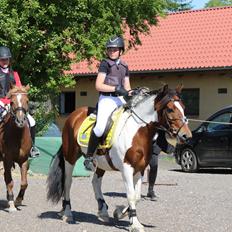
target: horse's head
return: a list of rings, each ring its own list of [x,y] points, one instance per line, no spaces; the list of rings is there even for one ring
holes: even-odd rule
[[[7,95],[7,96],[11,101],[10,112],[14,119],[17,126],[21,128],[25,126],[25,124],[27,121],[27,117],[26,115],[28,111],[29,107],[28,105],[29,103],[28,93],[27,93],[30,88],[28,84],[27,86],[20,86],[22,87],[15,86],[11,86],[11,87]]]
[[[192,134],[190,129],[188,126],[188,121],[184,114],[184,105],[179,96],[180,93],[182,89],[182,86],[179,86],[174,90],[168,88],[168,85],[165,85],[158,93],[156,98],[155,99],[155,108],[158,114],[158,119],[159,123],[163,128],[165,130],[173,137],[175,137],[181,141],[179,142],[184,142],[188,139],[192,137]]]

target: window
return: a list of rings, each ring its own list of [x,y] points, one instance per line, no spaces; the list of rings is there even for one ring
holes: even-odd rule
[[[80,91],[80,96],[87,96],[87,91]]]
[[[218,88],[218,94],[227,94],[227,88]]]
[[[198,116],[199,114],[200,96],[199,98],[200,93],[200,89],[198,88],[191,88],[187,89],[183,89],[181,95],[183,101],[185,106],[185,112],[186,116]]]
[[[60,96],[60,106],[59,108],[60,114],[68,114],[74,111],[75,109],[75,92],[73,91],[71,92],[62,92]]]
[[[232,118],[232,113],[228,112],[223,114],[222,114],[216,117],[212,120],[212,123],[209,123],[207,127],[207,131],[211,132],[212,131],[218,131],[227,130],[231,130],[232,128],[230,124],[222,124],[225,123],[230,123]]]

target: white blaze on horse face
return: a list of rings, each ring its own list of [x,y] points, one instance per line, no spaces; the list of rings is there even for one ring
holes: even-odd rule
[[[183,107],[181,105],[178,101],[174,101],[175,106],[179,109],[182,114],[183,117],[185,117]]]
[[[188,124],[188,120],[185,116],[183,107],[181,105],[178,101],[174,101],[175,106],[179,109],[182,114],[183,117],[182,118],[183,123]]]
[[[16,95],[18,106],[18,108],[21,108],[22,106],[22,96],[23,95],[20,94]],[[20,117],[21,115],[22,117],[23,111],[20,110],[19,113]]]
[[[23,95],[19,94],[17,96],[18,107],[22,107],[22,105],[21,100],[22,96]]]

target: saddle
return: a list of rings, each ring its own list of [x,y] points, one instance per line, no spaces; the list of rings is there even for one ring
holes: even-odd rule
[[[121,115],[124,111],[124,107],[120,107],[114,111],[108,121],[105,132],[104,133],[100,140],[100,142],[98,146],[98,149],[102,149],[111,148],[111,147],[113,143],[113,137],[117,123]],[[85,147],[87,147],[91,133],[92,130],[96,122],[96,114],[92,113],[82,122],[82,123],[79,129],[79,131],[77,137],[77,142],[80,146]]]

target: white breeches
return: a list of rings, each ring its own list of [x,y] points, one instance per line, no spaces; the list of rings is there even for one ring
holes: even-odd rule
[[[36,124],[34,119],[28,112],[27,117],[31,128],[32,127],[36,125],[34,124]]]
[[[93,130],[94,130],[94,132],[97,137],[101,137],[103,134],[106,127],[107,122],[110,116],[115,109],[120,106],[124,104],[125,104],[125,99],[124,101],[123,97],[116,97],[100,95],[98,103],[98,108],[96,124]]]

